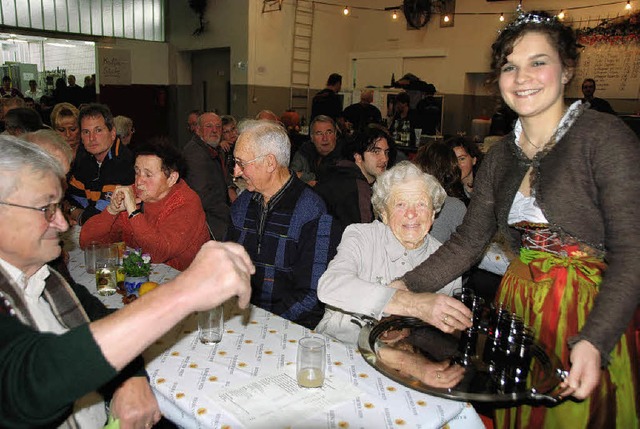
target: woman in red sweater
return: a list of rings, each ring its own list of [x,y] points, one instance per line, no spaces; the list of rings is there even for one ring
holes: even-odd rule
[[[165,263],[179,270],[184,270],[189,266],[199,249],[210,238],[205,216],[199,197],[180,177],[182,162],[179,152],[167,143],[157,141],[145,145],[136,151],[135,172],[135,184],[131,186],[118,186],[113,193],[110,203],[102,213],[93,217],[83,225],[80,236],[80,246],[83,248],[92,242],[109,243],[124,241],[128,247],[139,248],[151,255],[152,263]]]

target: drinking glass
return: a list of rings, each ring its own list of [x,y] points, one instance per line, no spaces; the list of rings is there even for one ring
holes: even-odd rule
[[[422,133],[422,129],[420,128],[416,128],[414,129],[415,137],[415,142],[416,147],[419,147],[420,145],[420,141]]]
[[[97,242],[92,242],[85,248],[84,253],[85,265],[87,273],[94,274],[97,260],[109,255],[109,247]]]
[[[116,278],[118,287],[122,289],[125,278],[125,274],[123,266],[123,259],[126,246],[124,242],[118,242],[111,244],[110,249],[112,257],[117,257],[117,267]]]
[[[453,297],[461,302],[471,310],[473,309],[473,302],[475,297],[475,293],[472,289],[468,288],[458,288],[453,291]]]
[[[325,375],[326,353],[326,347],[324,338],[319,335],[305,337],[299,340],[298,344],[297,359],[297,382],[300,387],[316,388],[323,386]]]
[[[457,363],[463,366],[470,365],[472,360],[476,355],[476,351],[478,338],[478,330],[475,328],[470,328],[462,331],[461,336],[458,343],[458,350],[459,354],[456,360]]]
[[[223,317],[224,315],[223,306],[221,305],[207,311],[198,312],[198,337],[201,343],[210,345],[211,344],[219,343],[222,338],[224,327],[224,321]]]
[[[98,294],[103,296],[107,296],[115,294],[117,290],[116,272],[117,270],[117,259],[109,255],[107,251],[106,254],[98,256],[95,262],[94,270],[96,278],[96,286]]]
[[[473,323],[473,327],[477,329],[480,325],[484,307],[485,302],[483,298],[475,295],[475,292],[471,289],[467,288],[463,288],[454,290],[453,297],[458,300],[462,302],[468,308],[472,311],[473,315],[472,321]]]

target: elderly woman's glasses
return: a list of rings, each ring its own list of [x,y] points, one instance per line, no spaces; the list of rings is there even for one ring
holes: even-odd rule
[[[42,207],[35,207],[27,206],[6,202],[0,202],[1,205],[5,205],[15,207],[39,211],[43,213],[46,221],[51,222],[55,216],[56,212],[60,208],[61,204],[60,202],[52,203]]]
[[[238,166],[241,171],[245,171],[244,170],[248,165],[253,163],[267,156],[267,154],[265,154],[248,161],[243,161],[237,158],[233,158],[234,163]]]

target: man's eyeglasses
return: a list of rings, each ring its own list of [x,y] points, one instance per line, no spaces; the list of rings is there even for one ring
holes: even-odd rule
[[[248,165],[253,163],[267,156],[269,154],[265,154],[248,161],[243,161],[239,159],[235,158],[233,158],[234,164],[238,166],[241,171],[245,171],[244,170]]]
[[[9,206],[16,207],[38,211],[42,212],[47,222],[51,222],[55,216],[56,212],[60,208],[61,204],[60,202],[52,203],[42,207],[35,207],[27,206],[6,202],[0,202],[1,205],[5,205]]]
[[[330,129],[323,132],[324,131],[317,131],[313,132],[313,135],[316,137],[320,138],[324,136],[329,137],[333,136],[335,133],[335,131],[331,129]]]

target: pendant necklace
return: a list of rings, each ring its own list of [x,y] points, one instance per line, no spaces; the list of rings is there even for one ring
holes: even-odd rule
[[[524,129],[524,127],[522,127],[522,134],[525,138],[528,143],[532,146],[537,149],[540,149],[541,147],[541,146],[534,144],[530,139],[526,133]],[[546,144],[546,143],[542,145],[543,146],[547,145]]]

